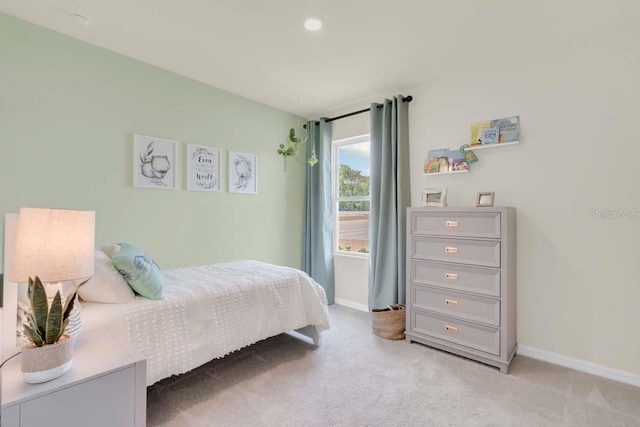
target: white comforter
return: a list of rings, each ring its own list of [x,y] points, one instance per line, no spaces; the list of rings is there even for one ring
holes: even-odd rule
[[[112,321],[118,315],[121,328],[126,328],[130,340],[147,359],[147,384],[151,385],[164,378],[187,372],[213,359],[222,357],[236,350],[277,334],[313,324],[319,332],[329,328],[329,323],[326,295],[322,287],[304,273],[296,269],[272,265],[254,261],[234,262],[164,271],[164,295],[162,300],[153,301],[138,296],[135,302],[115,305],[99,304],[82,304],[83,323],[90,327],[95,326],[106,316],[107,310]]]

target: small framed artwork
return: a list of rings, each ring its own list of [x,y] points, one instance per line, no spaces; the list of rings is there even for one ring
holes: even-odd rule
[[[421,206],[426,207],[446,207],[446,198],[447,192],[446,188],[442,188],[438,189],[434,188],[430,188],[424,190],[422,194]]]
[[[186,160],[187,166],[187,190],[200,191],[209,191],[216,192],[221,190],[221,150],[214,148],[200,145],[188,144]]]
[[[234,193],[257,194],[257,156],[252,154],[229,151],[229,158],[228,172],[229,192]]]
[[[133,186],[143,188],[174,189],[176,184],[176,141],[135,134],[134,139],[133,172]]]
[[[477,196],[476,205],[478,207],[493,207],[494,203],[494,199],[495,193],[493,192],[478,192]]]

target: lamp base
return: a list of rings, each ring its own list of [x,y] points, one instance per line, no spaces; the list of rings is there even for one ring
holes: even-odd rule
[[[80,334],[82,329],[82,322],[80,312],[79,302],[80,301],[76,300],[74,307],[69,315],[69,321],[66,328],[64,333],[70,335],[72,340],[76,341]]]
[[[70,335],[73,341],[77,340],[81,332],[82,325],[80,311],[80,304],[76,294],[76,300],[74,304],[74,307],[69,315],[69,321],[64,333]],[[50,304],[58,291],[64,304],[66,300],[65,288],[61,282],[53,282],[45,286],[45,290]],[[67,286],[67,291],[73,294]]]

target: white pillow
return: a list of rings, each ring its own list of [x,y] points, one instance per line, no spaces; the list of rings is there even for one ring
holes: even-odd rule
[[[113,256],[119,252],[121,248],[119,244],[112,244],[110,245],[102,245],[101,248],[102,252],[104,252],[109,258],[113,258]]]
[[[135,294],[126,281],[114,267],[111,259],[103,251],[95,251],[95,269],[94,276],[85,284],[78,291],[80,298],[88,302],[109,303],[123,303],[131,301],[135,299]]]

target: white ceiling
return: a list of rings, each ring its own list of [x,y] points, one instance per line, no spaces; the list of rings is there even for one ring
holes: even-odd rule
[[[640,23],[640,0],[268,0],[0,0],[0,11],[36,24],[263,103],[308,117],[314,117],[371,99],[372,94],[394,95],[397,90],[419,84],[451,70],[490,69],[513,62],[521,62],[567,48],[585,38],[627,22]],[[304,18],[311,15],[320,15],[326,24],[319,33],[307,33],[302,26]],[[81,26],[67,15],[74,12],[85,14],[93,20],[90,27]]]

